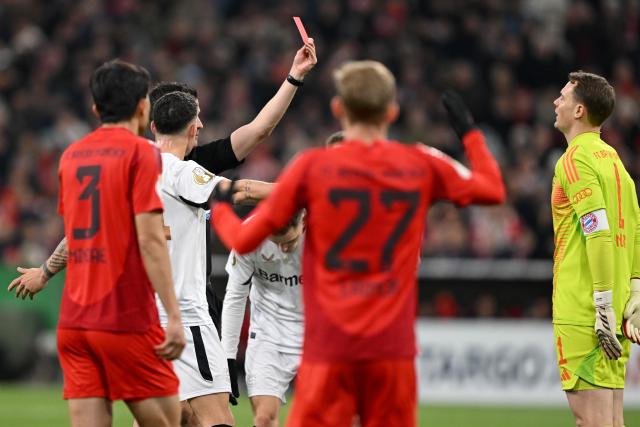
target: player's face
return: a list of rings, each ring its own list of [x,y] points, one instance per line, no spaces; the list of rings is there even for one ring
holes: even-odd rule
[[[291,227],[283,234],[270,236],[270,240],[277,244],[282,252],[287,253],[293,252],[297,247],[304,228],[302,219],[297,226]]]
[[[203,128],[203,124],[199,116],[200,112],[200,108],[198,103],[198,114],[196,117],[195,123],[196,129],[195,134],[190,140],[187,147],[186,154],[188,154],[198,145],[198,141],[199,131]]]
[[[568,82],[562,90],[561,89],[560,95],[554,102],[556,118],[554,123],[554,127],[561,131],[564,131],[571,127],[573,119],[573,113],[575,106],[575,102],[573,92],[575,87],[575,83]]]

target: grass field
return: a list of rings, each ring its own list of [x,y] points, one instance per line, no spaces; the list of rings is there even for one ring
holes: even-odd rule
[[[518,408],[435,406],[420,406],[419,415],[419,425],[425,427],[535,427],[564,427],[574,425],[568,408]],[[66,403],[62,400],[60,387],[40,387],[6,384],[0,384],[0,427],[56,427],[69,425]],[[233,409],[237,427],[251,426],[251,413],[248,399],[242,399],[239,405]],[[130,427],[133,419],[120,401],[114,408],[114,427]],[[640,410],[626,410],[625,415],[627,426],[640,426]],[[285,419],[286,409],[281,419]]]

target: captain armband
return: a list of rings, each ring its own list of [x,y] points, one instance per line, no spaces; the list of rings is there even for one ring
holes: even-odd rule
[[[584,235],[587,236],[596,232],[605,230],[609,230],[609,226],[605,209],[599,209],[594,211],[587,213],[580,217],[580,224]]]

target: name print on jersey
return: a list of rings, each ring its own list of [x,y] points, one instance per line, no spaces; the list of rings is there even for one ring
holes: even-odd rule
[[[301,275],[284,276],[278,273],[270,273],[258,267],[257,272],[261,279],[268,281],[272,283],[282,283],[286,286],[292,287],[304,284],[303,283],[303,276]]]

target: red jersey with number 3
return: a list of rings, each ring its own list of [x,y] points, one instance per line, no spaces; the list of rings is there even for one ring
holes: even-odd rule
[[[461,206],[474,202],[497,203],[505,196],[498,166],[486,147],[480,131],[475,131],[465,138],[466,151],[472,163],[472,171],[435,149],[419,144],[408,145],[387,141],[377,141],[370,144],[348,141],[326,149],[316,149],[305,152],[289,165],[280,178],[274,192],[258,208],[253,216],[238,228],[228,221],[230,209],[225,205],[215,206],[213,212],[216,229],[224,242],[240,252],[253,248],[255,237],[281,228],[296,210],[307,207],[307,227],[303,257],[305,328],[303,358],[309,361],[342,361],[415,356],[414,326],[417,300],[416,275],[427,210],[434,200],[450,200]]]
[[[59,166],[60,193],[59,198],[59,212],[63,217],[68,252],[66,277],[58,327],[67,328],[131,332],[144,332],[153,324],[159,322],[152,287],[143,265],[137,239],[134,218],[137,214],[162,210],[162,203],[156,191],[156,186],[161,169],[161,162],[158,150],[146,140],[123,128],[103,128],[96,130],[68,147],[63,154]]]

